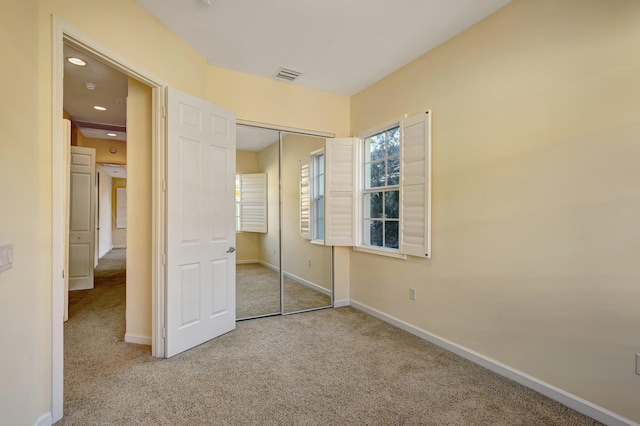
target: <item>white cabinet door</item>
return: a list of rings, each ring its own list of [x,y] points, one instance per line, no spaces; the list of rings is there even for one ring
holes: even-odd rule
[[[95,179],[95,149],[89,148],[72,146],[70,156],[70,177],[69,181],[70,195],[69,220],[69,290],[93,289],[94,285],[94,255],[96,192]]]
[[[168,89],[167,207],[167,264],[165,357],[170,357],[220,335],[235,329],[235,113],[173,89]]]

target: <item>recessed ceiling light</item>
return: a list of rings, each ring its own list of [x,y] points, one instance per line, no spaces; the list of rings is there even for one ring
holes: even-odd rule
[[[95,90],[96,86],[94,83],[90,82],[86,82],[85,85],[88,90]]]
[[[71,63],[78,66],[86,66],[87,63],[83,60],[79,58],[74,57],[70,57],[66,59]]]
[[[115,137],[118,135],[115,133],[107,133],[107,136]]]
[[[105,107],[99,106],[94,106],[93,108],[100,111],[105,111],[106,109]]]

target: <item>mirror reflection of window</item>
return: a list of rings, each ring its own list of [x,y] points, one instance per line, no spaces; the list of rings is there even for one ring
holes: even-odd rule
[[[268,224],[267,219],[268,214],[267,201],[267,173],[254,173],[252,174],[240,174],[236,175],[236,231],[243,232],[250,232],[267,233]]]
[[[311,167],[311,217],[311,239],[323,244],[324,238],[324,176],[325,172],[324,167],[324,150],[320,150],[311,154],[311,159],[310,163]]]
[[[297,312],[331,306],[332,300],[331,259],[331,248],[324,245],[325,223],[325,171],[324,138],[295,134],[284,134],[282,141],[281,187],[282,193],[282,266],[283,292],[283,313]]]

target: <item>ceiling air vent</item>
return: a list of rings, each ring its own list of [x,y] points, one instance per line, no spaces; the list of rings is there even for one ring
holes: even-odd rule
[[[302,73],[298,71],[296,71],[282,67],[274,74],[274,78],[285,81],[290,82],[291,82],[297,79]]]

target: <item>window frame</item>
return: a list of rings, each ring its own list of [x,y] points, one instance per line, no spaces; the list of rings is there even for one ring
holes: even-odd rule
[[[310,224],[310,242],[313,244],[324,245],[324,231],[325,217],[326,213],[324,208],[325,204],[325,184],[324,179],[326,171],[324,147],[310,153],[309,161],[310,171],[309,170],[310,208],[309,216]],[[321,198],[323,202],[323,210],[322,215],[323,227],[322,238],[319,238],[318,215],[318,205]],[[319,162],[322,161],[322,173],[319,175]],[[322,180],[322,191],[320,191],[320,180]]]
[[[325,245],[347,247],[353,247],[353,251],[360,251],[405,259],[409,256],[424,258],[432,258],[431,245],[432,165],[431,136],[432,132],[431,111],[427,110],[413,115],[405,114],[400,120],[393,120],[362,132],[356,137],[327,139],[325,143],[325,200]],[[362,170],[364,163],[363,138],[396,126],[399,121],[401,129],[400,161],[400,204],[399,209],[400,225],[399,250],[362,245],[363,201],[364,174]]]
[[[357,194],[357,204],[355,209],[357,225],[357,232],[355,244],[352,250],[368,253],[403,259],[408,257],[399,251],[402,246],[402,191],[401,178],[402,174],[401,165],[401,158],[403,138],[402,125],[402,116],[398,118],[391,120],[366,130],[357,134],[358,144],[356,150],[358,154],[356,168],[357,182],[356,186]],[[398,218],[392,218],[390,221],[398,222],[398,248],[390,248],[382,246],[374,246],[365,244],[365,221],[372,219],[370,218],[365,218],[365,208],[364,204],[366,194],[378,192],[390,192],[398,190]],[[399,163],[399,175],[398,184],[372,188],[367,188],[366,179],[366,165],[373,163],[365,159],[366,139],[378,134],[388,131],[398,126],[399,136],[399,151],[397,156]],[[387,218],[382,217],[374,219],[386,222]],[[383,235],[383,245],[384,243],[384,233]]]

